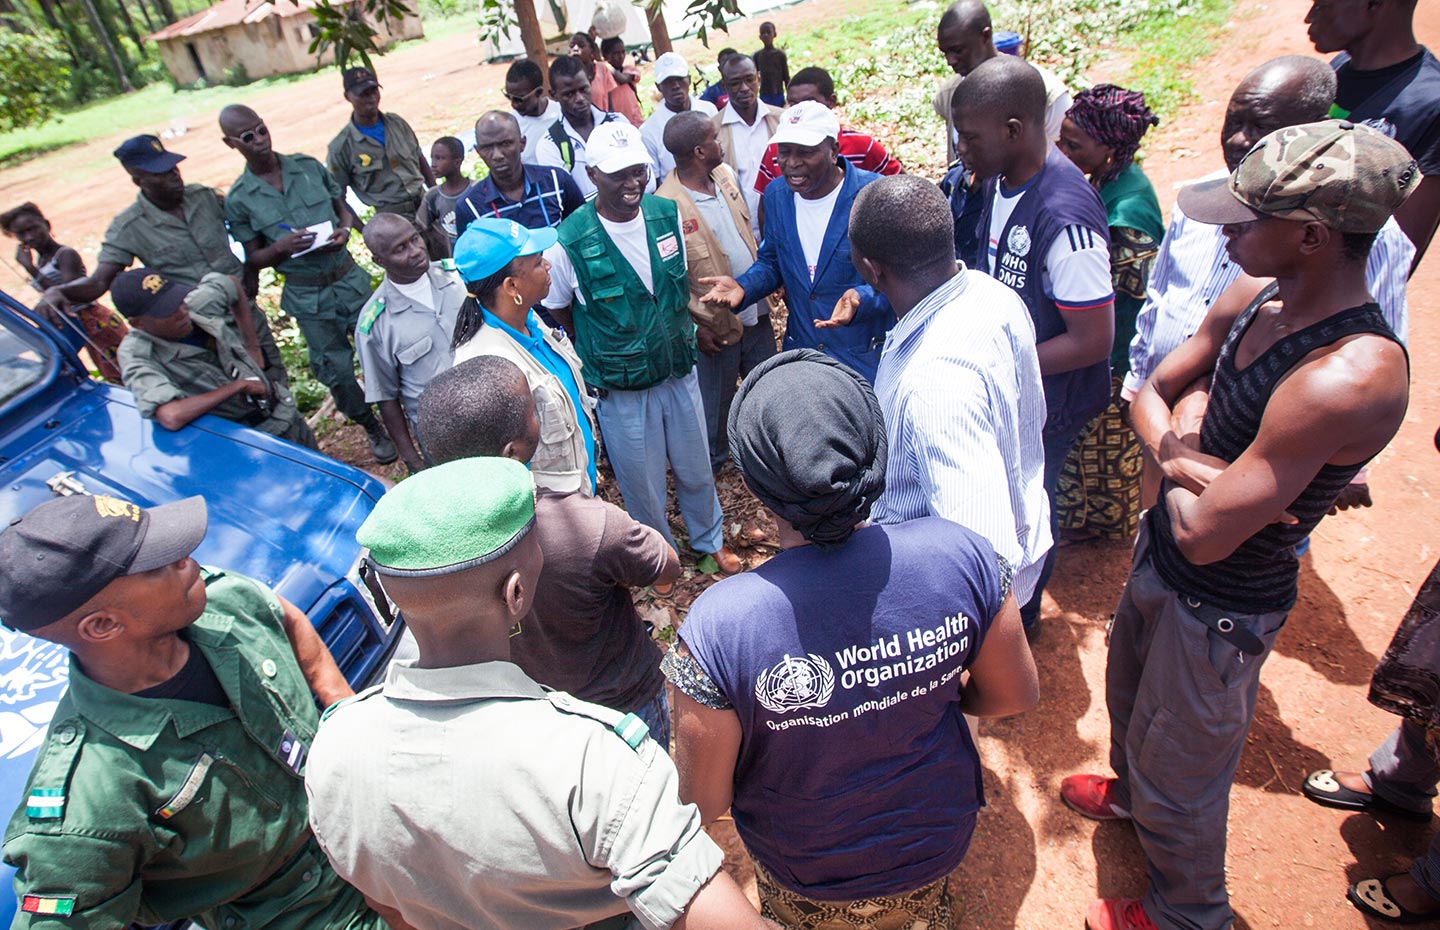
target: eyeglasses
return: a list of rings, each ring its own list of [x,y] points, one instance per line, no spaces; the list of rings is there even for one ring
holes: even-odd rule
[[[507,92],[502,95],[513,105],[518,106],[534,96],[543,88],[537,87],[525,94],[521,95],[514,95]]]
[[[253,129],[245,131],[235,137],[241,144],[250,145],[255,143],[257,139],[264,138],[269,138],[269,133],[268,128],[263,122]]]

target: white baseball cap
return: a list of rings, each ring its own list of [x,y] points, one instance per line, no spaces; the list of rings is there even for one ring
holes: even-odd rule
[[[777,128],[770,140],[771,144],[789,144],[805,146],[818,146],[826,139],[837,140],[840,127],[838,119],[830,109],[820,102],[811,100],[798,103],[781,112]]]
[[[620,118],[595,126],[586,144],[585,151],[587,164],[606,174],[614,173],[636,165],[650,165],[650,158],[638,129],[624,119]]]
[[[660,55],[655,61],[653,69],[654,80],[657,85],[670,78],[677,77],[689,77],[690,69],[686,60],[678,53],[672,51]]]

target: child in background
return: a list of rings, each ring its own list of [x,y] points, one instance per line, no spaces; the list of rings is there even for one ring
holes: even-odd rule
[[[42,293],[49,287],[65,284],[86,276],[86,267],[76,249],[58,243],[53,237],[50,224],[34,203],[26,202],[0,215],[0,230],[19,241],[14,257],[31,277],[31,287]],[[128,331],[128,326],[115,311],[95,303],[70,307],[64,319],[46,312],[44,307],[37,308],[66,336],[75,350],[87,349],[96,368],[105,380],[120,385],[121,377],[116,361],[116,350]]]
[[[471,182],[462,173],[465,152],[463,144],[456,138],[447,136],[436,140],[432,146],[430,158],[432,170],[439,183],[425,193],[416,216],[416,222],[421,228],[431,259],[436,261],[450,257],[457,234],[455,215],[455,205],[470,190]]]
[[[717,110],[723,109],[728,102],[728,95],[724,92],[722,82],[718,71],[732,55],[738,54],[737,50],[731,47],[721,48],[717,55],[717,77],[713,83],[709,83],[700,96],[701,99],[715,106]]]
[[[763,47],[752,56],[761,80],[760,97],[768,105],[779,108],[787,106],[786,93],[790,80],[786,53],[774,46],[776,35],[776,26],[768,21],[761,24],[759,34]]]
[[[644,121],[638,94],[639,69],[629,61],[623,39],[619,37],[612,37],[604,40],[601,45],[602,58],[609,65],[617,86],[611,91],[609,109],[623,115],[638,127]]]

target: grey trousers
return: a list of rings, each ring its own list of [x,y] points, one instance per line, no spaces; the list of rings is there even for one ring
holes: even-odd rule
[[[1440,747],[1426,728],[1407,717],[1401,724],[1370,756],[1370,771],[1364,773],[1364,780],[1376,794],[1395,804],[1408,809],[1430,812],[1440,778]],[[1433,837],[1426,854],[1415,861],[1410,870],[1411,877],[1431,896],[1440,901],[1440,832]]]
[[[704,410],[712,471],[718,471],[728,457],[728,418],[739,380],[764,361],[776,354],[776,345],[769,314],[760,316],[756,325],[745,327],[741,341],[713,355],[697,351],[697,372]]]
[[[1150,528],[1146,520],[1137,541],[1135,563],[1115,615],[1109,643],[1106,690],[1111,727],[1111,764],[1117,776],[1114,802],[1129,810],[1146,857],[1151,883],[1142,906],[1160,930],[1227,930],[1233,922],[1224,875],[1229,794],[1254,711],[1260,669],[1288,612],[1230,616],[1259,637],[1265,647],[1259,656],[1247,656],[1201,622],[1188,599],[1165,584],[1149,560]]]

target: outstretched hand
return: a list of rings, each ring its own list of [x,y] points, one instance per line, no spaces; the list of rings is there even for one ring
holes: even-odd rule
[[[855,289],[847,289],[839,298],[828,320],[814,319],[814,325],[819,329],[836,328],[847,325],[853,321],[862,298]]]
[[[701,277],[698,283],[711,286],[711,290],[700,298],[704,303],[728,307],[733,310],[740,307],[745,295],[744,290],[733,277],[727,276]]]

